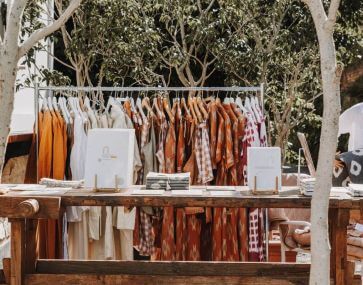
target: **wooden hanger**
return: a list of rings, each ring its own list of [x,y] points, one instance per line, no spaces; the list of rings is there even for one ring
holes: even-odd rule
[[[191,112],[193,119],[195,123],[198,123],[198,119],[194,109],[193,102],[193,98],[190,96],[188,96],[188,103],[189,109]]]
[[[182,98],[181,99],[180,105],[182,109],[182,111],[183,109],[186,115],[190,117],[190,112],[188,108],[184,97]]]
[[[146,121],[147,119],[145,114],[143,110],[142,103],[142,101],[140,97],[138,95],[136,102],[136,106],[138,110],[141,115],[143,121]]]
[[[201,98],[201,97],[198,96],[196,100],[197,100],[197,103],[200,110],[203,116],[204,120],[207,120],[209,116],[208,117],[208,113],[205,108],[203,104],[203,102]]]
[[[171,111],[170,108],[168,99],[165,96],[163,99],[163,105],[164,109],[166,112],[169,118],[170,122],[174,123],[175,119],[174,116]]]
[[[149,113],[152,117],[155,117],[156,116],[151,107],[150,103],[150,99],[148,97],[144,97],[141,104],[142,107],[147,109]]]
[[[164,115],[161,111],[159,107],[158,99],[156,96],[153,100],[153,108],[155,108],[157,116],[160,120],[162,120],[164,116]]]
[[[130,119],[132,118],[131,108],[131,104],[130,99],[127,99],[124,103],[124,107],[126,111],[126,112]]]

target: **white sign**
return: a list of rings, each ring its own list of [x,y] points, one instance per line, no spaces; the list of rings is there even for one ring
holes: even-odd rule
[[[248,185],[250,190],[264,191],[281,190],[281,149],[278,147],[249,147],[247,151],[248,159],[247,171],[248,179]]]
[[[134,150],[135,131],[132,129],[93,129],[88,132],[87,150],[85,174],[85,187],[89,188],[106,189],[126,188],[132,185],[133,174]]]

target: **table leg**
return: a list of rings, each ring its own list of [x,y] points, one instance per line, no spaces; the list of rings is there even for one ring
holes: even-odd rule
[[[21,285],[22,283],[24,272],[24,264],[25,242],[25,220],[21,219],[10,219],[11,225],[11,268],[10,285]]]
[[[342,285],[346,284],[345,280],[349,278],[346,274],[345,270],[347,267],[347,228],[349,221],[349,209],[330,209],[329,212],[330,236],[331,248],[331,276],[334,280],[336,285]]]
[[[35,272],[36,260],[36,234],[37,224],[38,220],[34,220],[28,219],[26,221],[25,230],[25,234],[26,244],[25,253],[24,270],[25,274],[30,274]]]

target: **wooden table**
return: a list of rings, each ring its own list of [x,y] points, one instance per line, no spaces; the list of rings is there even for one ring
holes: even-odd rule
[[[56,193],[43,194],[17,191],[12,191],[0,196],[0,216],[9,218],[11,222],[11,247],[10,274],[11,285],[28,284],[32,285],[41,284],[155,284],[256,284],[308,284],[310,264],[275,263],[217,262],[188,262],[168,261],[160,262],[138,261],[77,261],[55,260],[35,260],[35,229],[32,220],[44,218],[60,218],[66,206],[147,206],[168,206],[183,207],[187,206],[283,208],[310,208],[311,198],[297,195],[271,195],[255,196],[242,187],[230,195],[224,195],[212,196],[207,190],[198,196],[173,196],[169,193],[157,196],[133,195],[133,188],[116,193],[103,193],[86,190],[61,190]],[[349,220],[349,209],[360,209],[361,203],[359,199],[353,199],[345,193],[332,193],[329,205],[329,214],[332,252],[331,257],[331,275],[336,284],[348,284],[349,274],[346,250],[347,227]]]

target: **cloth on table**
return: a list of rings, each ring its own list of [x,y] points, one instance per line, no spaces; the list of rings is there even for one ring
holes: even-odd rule
[[[350,245],[348,243],[347,248],[347,252],[348,256],[352,256],[360,259],[363,259],[363,248],[358,246]]]

